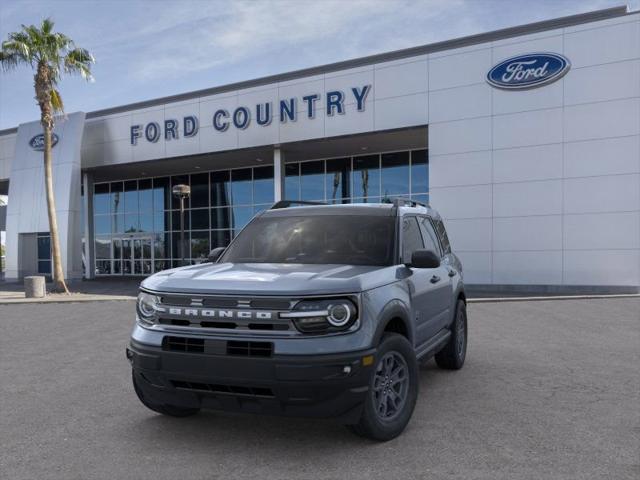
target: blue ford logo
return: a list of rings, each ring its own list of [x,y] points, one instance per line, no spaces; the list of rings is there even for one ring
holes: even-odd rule
[[[45,145],[44,134],[38,134],[31,138],[29,144],[34,150],[39,151],[44,151]],[[51,144],[52,148],[58,143],[59,137],[54,133],[52,133]]]
[[[550,53],[534,53],[513,57],[505,60],[492,68],[487,75],[487,82],[496,88],[512,90],[535,88],[552,82],[559,79],[567,73],[570,67],[570,63],[568,59],[560,54]]]

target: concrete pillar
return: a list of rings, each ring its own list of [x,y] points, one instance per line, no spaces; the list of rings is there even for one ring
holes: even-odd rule
[[[43,276],[27,276],[24,278],[25,298],[42,298],[46,296],[45,277]]]
[[[274,201],[277,202],[281,200],[285,199],[285,163],[284,154],[280,148],[276,147],[274,150]]]
[[[83,189],[84,193],[83,202],[83,208],[84,244],[84,248],[85,278],[90,279],[94,278],[95,274],[94,234],[93,215],[93,175],[84,171],[83,176]]]

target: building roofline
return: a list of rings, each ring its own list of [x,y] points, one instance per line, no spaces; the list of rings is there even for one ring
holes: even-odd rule
[[[220,86],[167,96],[89,112],[85,115],[88,119],[176,102],[253,87],[302,78],[314,75],[406,58],[458,48],[555,29],[599,21],[633,14],[638,12],[629,12],[626,5],[614,7],[516,26],[424,45],[337,62],[233,83]],[[17,132],[17,127],[0,130],[0,136]]]

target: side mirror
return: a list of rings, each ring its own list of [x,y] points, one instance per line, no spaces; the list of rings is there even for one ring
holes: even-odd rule
[[[212,263],[216,263],[219,258],[222,254],[225,251],[226,247],[217,247],[210,251],[209,255],[208,256],[208,261]]]
[[[423,249],[419,249],[412,252],[411,264],[407,265],[408,267],[421,268],[435,268],[439,267],[441,263],[441,259],[436,253],[431,250]]]

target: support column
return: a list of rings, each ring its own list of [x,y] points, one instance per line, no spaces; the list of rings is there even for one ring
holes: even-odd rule
[[[285,163],[284,154],[278,145],[274,150],[274,201],[277,202],[285,198]]]
[[[95,275],[94,234],[93,217],[93,176],[89,173],[85,172],[83,175],[83,189],[84,193],[83,200],[83,213],[84,249],[84,260],[85,270],[84,275],[86,279],[93,279]]]

